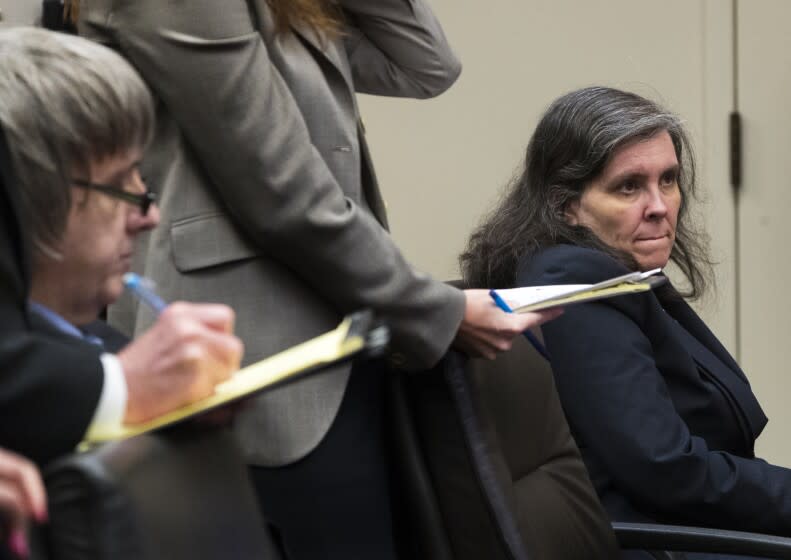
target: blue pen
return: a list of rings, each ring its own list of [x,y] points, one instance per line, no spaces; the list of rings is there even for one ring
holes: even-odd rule
[[[146,304],[159,315],[167,306],[166,302],[154,292],[152,282],[134,273],[130,272],[123,275],[123,280],[124,286],[135,296],[142,302]]]
[[[542,343],[527,329],[523,334],[538,353],[548,361],[551,361],[548,352]],[[489,293],[489,294],[499,308],[508,313],[512,313],[513,311],[510,307],[493,288]]]

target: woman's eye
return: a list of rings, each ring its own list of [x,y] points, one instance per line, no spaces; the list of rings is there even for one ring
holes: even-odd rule
[[[620,184],[618,188],[618,192],[625,194],[631,194],[635,192],[638,188],[636,182],[632,181],[627,181]]]
[[[675,184],[677,180],[677,176],[676,173],[667,173],[661,177],[661,184],[666,185],[671,185]]]

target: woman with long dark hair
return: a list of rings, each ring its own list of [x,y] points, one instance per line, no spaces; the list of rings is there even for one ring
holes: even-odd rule
[[[461,260],[467,283],[478,288],[593,283],[631,271],[661,268],[674,261],[684,276],[686,287],[678,291],[670,283],[655,291],[570,306],[562,317],[542,328],[564,411],[603,504],[614,520],[678,523],[791,535],[791,470],[769,464],[754,456],[754,443],[767,421],[743,371],[684,299],[702,295],[712,275],[705,236],[693,227],[689,211],[696,194],[694,160],[687,135],[678,117],[639,95],[602,86],[569,92],[552,103],[539,122],[527,148],[524,169],[499,204],[474,233]]]
[[[650,101],[634,94],[603,87],[592,87],[571,92],[555,101],[545,113],[529,142],[522,172],[514,180],[497,206],[470,238],[467,249],[460,258],[464,276],[469,287],[510,287],[514,285],[518,262],[545,248],[562,243],[599,250],[621,260],[626,268],[636,268],[633,255],[608,244],[589,228],[570,223],[565,212],[570,203],[578,201],[588,184],[602,172],[616,147],[630,140],[649,136],[659,130],[667,130],[679,158],[679,192],[681,200],[675,238],[669,258],[683,271],[690,284],[689,296],[695,298],[704,292],[710,273],[705,237],[689,220],[689,205],[697,195],[695,164],[689,140],[679,118]]]

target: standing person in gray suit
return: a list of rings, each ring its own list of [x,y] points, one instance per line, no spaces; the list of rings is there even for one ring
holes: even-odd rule
[[[462,292],[418,273],[406,262],[388,234],[385,211],[366,143],[354,92],[420,98],[438,95],[454,82],[461,68],[425,0],[136,0],[83,0],[79,12],[79,32],[118,49],[134,64],[158,98],[158,132],[142,169],[151,183],[160,186],[162,225],[151,235],[146,253],[139,254],[137,270],[157,281],[165,298],[213,300],[229,304],[237,311],[236,331],[246,344],[246,361],[255,361],[334,327],[344,313],[363,307],[372,307],[391,326],[393,360],[406,370],[431,366],[454,343],[472,354],[490,356],[508,347],[514,335],[555,315],[510,316],[496,309],[485,291]],[[290,558],[390,558],[393,554],[381,418],[382,402],[381,371],[342,368],[259,397],[238,419],[236,427],[246,449],[266,515],[281,532]],[[130,331],[144,328],[153,318],[143,309],[112,309],[111,320]]]

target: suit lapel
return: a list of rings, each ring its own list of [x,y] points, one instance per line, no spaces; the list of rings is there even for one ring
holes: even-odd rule
[[[712,381],[723,390],[736,409],[737,414],[745,425],[747,440],[751,449],[754,441],[761,432],[768,421],[761,407],[752,391],[745,375],[736,363],[693,310],[681,299],[664,304],[668,314],[676,320],[675,330],[683,344],[699,368],[712,377]]]
[[[316,52],[324,59],[339,73],[346,84],[352,96],[355,90],[347,56],[341,52],[342,46],[342,42],[337,40],[321,39],[313,29],[306,25],[302,24],[292,25],[294,32]]]
[[[664,308],[685,330],[689,334],[711,354],[718,360],[746,383],[748,383],[747,378],[739,366],[706,325],[683,299],[679,299],[663,303]]]
[[[352,99],[354,99],[354,84],[351,71],[346,53],[340,51],[344,48],[341,40],[322,40],[310,26],[302,24],[293,24],[290,29],[302,40],[306,47],[318,54],[320,58],[329,63],[334,70],[340,75],[348,88]],[[256,19],[259,32],[265,35],[275,35],[272,12],[265,0],[248,0],[248,4],[252,13]]]

